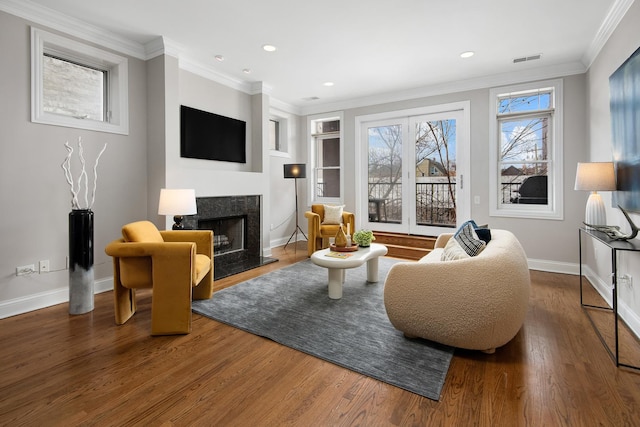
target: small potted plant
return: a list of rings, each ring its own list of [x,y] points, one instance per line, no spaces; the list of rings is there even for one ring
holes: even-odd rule
[[[369,247],[371,243],[375,238],[372,231],[368,230],[360,230],[355,232],[352,237],[354,242],[358,244],[361,247]]]

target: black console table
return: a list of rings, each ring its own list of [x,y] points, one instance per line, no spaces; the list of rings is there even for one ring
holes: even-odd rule
[[[618,293],[617,286],[618,282],[617,261],[617,255],[619,251],[640,252],[640,245],[635,241],[624,241],[612,240],[604,233],[592,229],[580,228],[579,233],[580,293],[580,303],[583,308],[594,308],[606,310],[613,312],[615,337],[615,351],[612,351],[593,320],[587,309],[585,311],[598,336],[616,365],[634,369],[640,370],[640,366],[631,365],[620,362],[619,351],[619,325],[618,302]],[[612,282],[611,286],[612,294],[612,307],[584,304],[583,296],[582,237],[584,235],[602,243],[610,249],[611,253]],[[592,287],[593,285],[589,282]]]

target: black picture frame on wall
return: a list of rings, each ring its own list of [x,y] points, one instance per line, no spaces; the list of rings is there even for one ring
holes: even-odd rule
[[[612,202],[614,206],[619,206],[630,211],[640,212],[640,47],[609,77],[610,93],[610,104],[613,150],[613,160],[615,165],[617,186],[617,190],[613,193]]]

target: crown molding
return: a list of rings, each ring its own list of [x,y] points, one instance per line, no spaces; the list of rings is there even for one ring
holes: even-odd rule
[[[178,58],[180,68],[248,94],[271,93],[273,88],[261,82],[253,83],[220,73],[185,53],[188,51],[177,43],[164,37],[159,37],[144,45],[118,35],[101,28],[63,14],[55,10],[34,3],[29,0],[0,0],[0,10],[32,22],[142,60],[147,60],[165,54]],[[542,79],[559,77],[586,72],[635,0],[616,0],[609,11],[587,51],[583,56],[580,63],[572,63],[549,67],[524,70],[519,72],[511,72],[454,82],[447,82],[437,85],[363,97],[348,100],[307,105],[295,105],[271,98],[271,104],[282,110],[300,115],[305,115],[360,107],[478,89]]]
[[[179,67],[184,70],[188,71],[205,78],[216,82],[242,92],[249,94],[251,94],[251,83],[217,72],[203,63],[192,58],[187,55],[179,55]]]
[[[597,32],[589,47],[583,56],[582,61],[585,65],[587,69],[590,68],[596,58],[626,13],[635,0],[616,0],[610,9]]]
[[[113,50],[142,60],[146,59],[145,49],[143,45],[120,36],[96,26],[91,25],[77,19],[68,16],[57,11],[34,3],[28,0],[0,0],[0,10],[32,22],[49,28]]]
[[[585,73],[587,69],[580,61],[552,66],[535,68],[518,71],[502,73],[464,80],[447,82],[440,84],[405,90],[392,92],[330,103],[316,104],[312,106],[304,106],[300,108],[300,114],[308,115],[383,104],[408,100],[489,88],[547,79],[556,78]]]

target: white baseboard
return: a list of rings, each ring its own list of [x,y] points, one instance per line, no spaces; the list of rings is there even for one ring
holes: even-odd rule
[[[611,287],[611,285],[605,282],[594,273],[592,269],[585,265],[583,272],[585,276],[593,285],[596,290],[611,308],[613,305]],[[618,313],[620,317],[628,326],[635,335],[640,338],[640,317],[622,300],[618,297]],[[584,285],[588,286],[588,283]]]
[[[574,263],[566,263],[547,260],[532,259],[528,259],[528,263],[529,269],[556,273],[578,275],[579,273],[579,265]]]
[[[286,244],[290,237],[282,237],[284,238],[275,239],[270,241],[270,247],[272,248],[276,247],[283,246]],[[307,240],[303,237],[305,236],[299,235],[297,241],[305,241]],[[289,243],[293,244],[293,240]]]
[[[0,319],[21,314],[62,303],[68,302],[68,287],[56,288],[58,289],[0,302]],[[546,260],[528,259],[529,269],[565,274],[579,275],[579,264],[563,263]],[[618,300],[618,307],[620,316],[634,333],[640,337],[640,318],[624,301]],[[584,266],[584,275],[593,283],[595,288],[610,306],[612,305],[610,289],[609,285],[596,276],[588,266]],[[95,280],[95,294],[113,290],[113,277]],[[271,241],[271,247],[283,246],[289,238],[283,238]]]
[[[21,314],[59,304],[64,303],[69,301],[69,291],[68,286],[23,297],[0,302],[0,319]],[[96,294],[112,290],[113,288],[113,278],[111,277],[94,281],[94,290]]]

